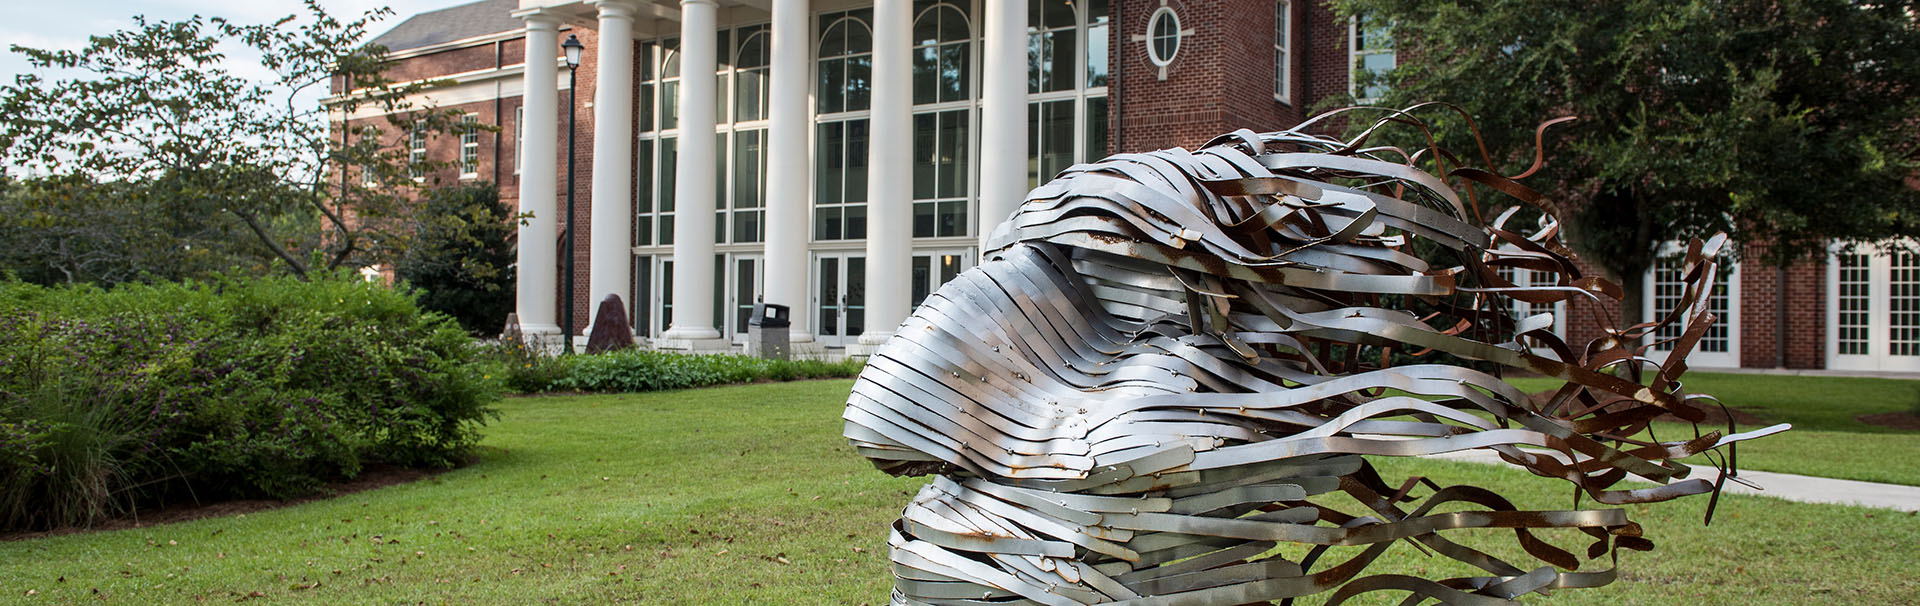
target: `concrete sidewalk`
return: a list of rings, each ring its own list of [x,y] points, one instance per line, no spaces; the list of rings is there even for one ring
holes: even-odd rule
[[[1758,490],[1731,480],[1724,484],[1723,493],[1764,496],[1800,502],[1850,505],[1889,509],[1907,512],[1920,511],[1920,487],[1836,479],[1760,471],[1741,470],[1738,477],[1764,489]],[[1505,464],[1493,451],[1477,449],[1436,455],[1431,458],[1482,463]],[[1714,470],[1696,466],[1694,477],[1713,479]]]

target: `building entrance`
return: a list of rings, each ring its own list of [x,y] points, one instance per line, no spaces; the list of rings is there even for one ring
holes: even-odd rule
[[[865,329],[865,259],[863,255],[837,253],[817,255],[814,274],[813,300],[815,312],[814,322],[820,342],[827,347],[843,347],[854,342]]]

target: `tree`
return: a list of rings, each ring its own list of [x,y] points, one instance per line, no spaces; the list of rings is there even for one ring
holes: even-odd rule
[[[419,301],[423,308],[447,314],[472,334],[496,335],[514,305],[513,275],[510,269],[514,254],[509,241],[515,230],[510,210],[500,200],[497,187],[490,183],[470,183],[434,190],[422,202],[412,244],[396,266],[397,277],[422,291]]]
[[[1764,261],[1777,264],[1823,255],[1831,241],[1882,242],[1920,235],[1920,30],[1915,1],[1866,3],[1843,0],[1638,0],[1587,2],[1515,0],[1419,2],[1339,0],[1338,11],[1390,20],[1400,52],[1399,67],[1385,77],[1391,89],[1377,105],[1403,108],[1425,100],[1453,104],[1476,121],[1488,149],[1507,151],[1488,168],[1512,176],[1532,162],[1536,125],[1553,117],[1574,116],[1578,119],[1547,132],[1547,164],[1525,182],[1568,205],[1570,244],[1623,285],[1628,301],[1639,300],[1644,275],[1663,243],[1724,230],[1739,242],[1765,244]],[[1426,116],[1442,146],[1454,150],[1479,150],[1465,118],[1442,112]],[[1625,324],[1639,322],[1639,306],[1624,305]],[[1424,139],[1393,142],[1423,148]]]
[[[184,209],[175,204],[169,190],[170,180],[164,176],[150,183],[93,182],[66,176],[17,181],[0,177],[0,251],[0,274],[8,273],[38,284],[75,283],[113,284],[130,281],[177,280],[223,272],[264,273],[276,262],[238,223],[212,213]],[[297,239],[313,240],[315,234],[298,232],[290,227],[282,230]]]
[[[412,178],[445,163],[413,162],[399,143],[415,129],[439,134],[459,127],[457,113],[416,107],[410,100],[433,83],[396,83],[383,74],[385,49],[362,43],[370,24],[392,13],[383,8],[346,23],[327,14],[315,0],[306,0],[306,18],[287,17],[271,24],[241,25],[216,17],[167,22],[136,17],[137,28],[94,37],[76,52],[11,46],[36,69],[76,75],[49,80],[29,72],[0,89],[0,165],[85,182],[143,188],[178,213],[204,212],[222,215],[251,234],[255,243],[303,278],[313,269],[388,263],[405,246],[411,202],[425,182]],[[272,75],[258,82],[233,71],[225,50],[237,46],[259,54],[259,65]],[[357,112],[383,114],[389,128],[329,129],[331,119]],[[320,237],[305,243],[293,233],[318,231]],[[336,88],[323,107],[312,98]],[[369,175],[363,181],[344,177],[353,173]],[[339,142],[329,132],[345,133]]]

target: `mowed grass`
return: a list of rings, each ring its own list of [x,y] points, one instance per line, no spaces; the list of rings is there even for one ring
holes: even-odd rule
[[[490,426],[481,462],[428,480],[281,509],[170,525],[0,543],[0,602],[160,604],[212,602],[346,604],[614,604],[883,604],[891,584],[884,547],[887,528],[921,480],[887,477],[854,454],[840,436],[840,412],[850,381],[826,381],[743,386],[635,395],[519,398],[503,404],[503,418]],[[1920,554],[1920,519],[1900,513],[1727,496],[1710,528],[1699,524],[1706,498],[1629,509],[1660,547],[1652,553],[1625,552],[1623,580],[1604,589],[1559,592],[1540,604],[1612,604],[1913,603],[1920,590],[1910,562]],[[1571,507],[1568,485],[1483,464],[1395,460],[1381,462],[1391,482],[1410,474],[1490,487],[1529,507]],[[1469,574],[1447,559],[1427,557],[1401,542],[1370,573]],[[1488,531],[1465,538],[1495,553],[1511,554],[1512,533]],[[1549,535],[1564,547],[1584,551],[1584,536]],[[1359,602],[1380,603],[1384,593]]]
[[[1737,453],[1740,468],[1865,481],[1920,486],[1920,432],[1899,430],[1858,421],[1857,416],[1916,410],[1920,405],[1920,381],[1876,378],[1822,377],[1690,372],[1681,378],[1687,392],[1711,394],[1727,405],[1765,419],[1765,424],[1736,424],[1736,431],[1748,431],[1776,423],[1792,423],[1792,431],[1738,444]],[[1654,426],[1655,434],[1662,441],[1693,437],[1690,425],[1661,423]],[[1558,388],[1560,381],[1549,379],[1509,379],[1510,383],[1529,393]],[[1701,431],[1726,428],[1702,423]],[[1699,459],[1686,462],[1706,465]]]

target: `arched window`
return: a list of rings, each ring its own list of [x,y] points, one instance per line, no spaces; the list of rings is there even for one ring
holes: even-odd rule
[[[745,122],[767,119],[769,70],[770,62],[770,39],[767,29],[763,26],[741,30],[742,42],[738,47],[735,57],[736,75],[735,122]]]
[[[870,26],[872,8],[825,13],[818,18],[819,41],[816,90],[817,109],[814,161],[814,240],[863,239],[866,235],[868,144],[868,119],[864,112],[870,108],[872,40]]]
[[[967,100],[971,97],[971,37],[968,15],[964,9],[954,4],[943,2],[926,9],[917,16],[914,27],[914,101],[915,105]]]
[[[872,36],[869,24],[871,8],[852,11],[822,15],[819,56],[818,109],[818,113],[826,114],[870,109]]]

